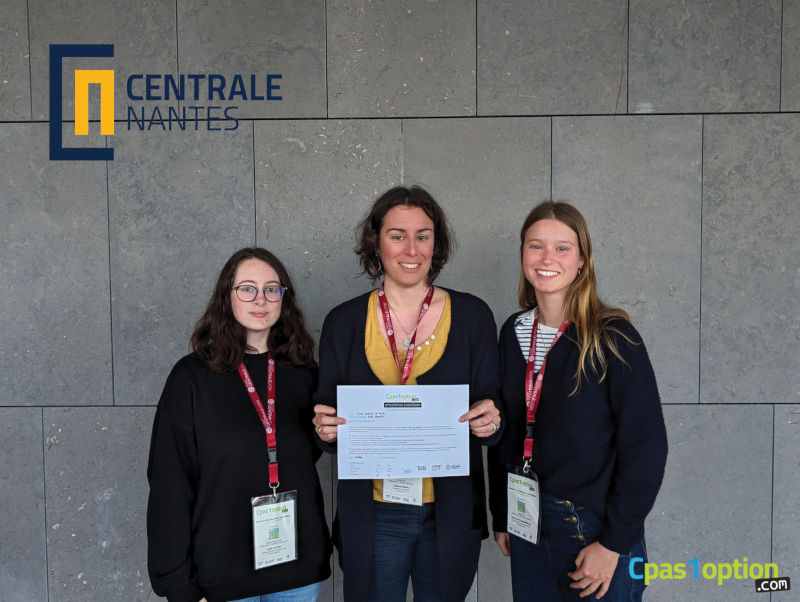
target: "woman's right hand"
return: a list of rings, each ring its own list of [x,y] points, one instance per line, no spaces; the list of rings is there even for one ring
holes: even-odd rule
[[[494,532],[494,538],[502,553],[506,557],[510,557],[509,540],[509,534],[506,532]]]
[[[346,419],[336,416],[336,408],[327,405],[317,404],[314,408],[315,415],[312,421],[314,425],[317,435],[322,441],[330,443],[334,442],[337,438],[338,434],[338,425],[346,423]]]

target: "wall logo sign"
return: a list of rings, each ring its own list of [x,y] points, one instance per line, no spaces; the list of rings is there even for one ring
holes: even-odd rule
[[[128,130],[147,132],[154,131],[178,131],[206,129],[210,131],[229,131],[238,129],[239,120],[235,114],[239,107],[230,102],[267,102],[282,101],[281,88],[282,74],[244,74],[193,73],[169,74],[133,73],[125,80],[125,90],[128,103],[125,122]],[[114,44],[51,44],[49,54],[50,160],[114,160],[114,147],[65,147],[63,143],[63,101],[64,93],[62,66],[64,58],[114,58]],[[86,136],[89,132],[89,87],[93,84],[100,86],[100,134],[111,137],[115,130],[115,69],[75,69],[74,76],[75,136]]]
[[[51,44],[49,60],[50,98],[49,109],[50,160],[114,160],[114,149],[102,147],[86,148],[64,147],[62,123],[63,114],[62,103],[63,91],[62,64],[64,57],[114,57],[114,46],[110,44]],[[99,70],[75,70],[75,136],[88,135],[89,112],[88,108],[89,84],[99,84],[101,93],[101,135],[114,135],[114,71],[105,69]]]

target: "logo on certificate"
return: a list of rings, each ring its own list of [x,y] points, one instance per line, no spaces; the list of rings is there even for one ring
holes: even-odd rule
[[[270,541],[276,540],[280,539],[280,528],[278,527],[273,527],[269,529],[269,533],[268,537]]]
[[[525,502],[522,500],[517,499],[517,512],[524,514],[526,510]]]

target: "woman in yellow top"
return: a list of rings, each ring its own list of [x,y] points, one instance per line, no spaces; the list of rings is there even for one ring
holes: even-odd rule
[[[336,306],[325,319],[320,342],[320,379],[316,399],[314,424],[322,448],[334,452],[338,429],[345,419],[336,416],[336,385],[468,384],[470,403],[459,420],[470,425],[470,472],[469,476],[423,479],[421,483],[409,480],[340,480],[337,492],[338,508],[335,537],[344,574],[344,597],[348,602],[365,600],[404,601],[410,576],[416,601],[463,600],[472,584],[477,567],[481,539],[488,537],[481,444],[492,445],[500,439],[502,423],[498,394],[498,360],[496,352],[496,327],[488,305],[472,295],[436,287],[432,284],[453,251],[453,242],[444,213],[428,192],[421,188],[396,187],[379,196],[360,225],[356,251],[364,271],[374,283],[382,278],[381,288]]]

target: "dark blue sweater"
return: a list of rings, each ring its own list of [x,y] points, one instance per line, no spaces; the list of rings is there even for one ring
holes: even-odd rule
[[[502,436],[502,430],[483,440],[470,435],[470,476],[435,478],[434,483],[440,573],[444,600],[464,600],[476,573],[481,539],[488,537],[484,475],[481,444],[494,445]],[[486,303],[471,295],[448,290],[451,298],[451,326],[443,356],[430,370],[417,378],[418,384],[469,384],[470,402],[490,398],[502,412],[497,391],[499,382],[495,322]],[[325,319],[320,340],[319,386],[314,402],[336,407],[336,385],[381,385],[380,381],[369,367],[364,346],[369,293],[334,308]],[[368,599],[372,578],[372,561],[373,501],[371,480],[339,480],[337,489],[338,515],[337,545],[344,574],[344,599],[351,602]],[[337,448],[317,440],[323,449],[333,453]]]
[[[628,367],[609,352],[607,376],[602,383],[596,377],[585,379],[578,393],[571,396],[579,355],[575,327],[571,325],[549,353],[535,427],[533,465],[543,492],[559,496],[594,510],[604,519],[599,543],[623,555],[644,535],[644,520],[653,505],[663,477],[667,453],[667,439],[656,381],[644,344],[635,328],[626,321],[618,320],[613,324],[637,344],[631,344],[616,335],[616,343]],[[521,463],[527,418],[524,393],[524,383],[526,364],[514,328],[516,313],[503,324],[500,336],[501,392],[507,421],[502,443],[489,450],[490,500],[494,531],[506,532],[506,476],[508,463]]]

